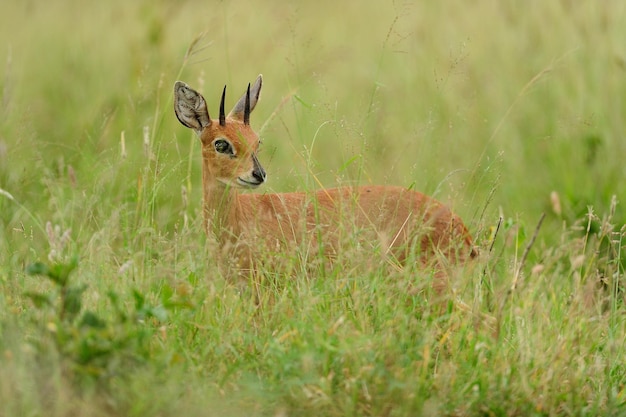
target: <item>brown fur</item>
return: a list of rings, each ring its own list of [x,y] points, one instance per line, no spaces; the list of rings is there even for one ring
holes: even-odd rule
[[[202,142],[203,202],[205,222],[208,232],[214,234],[230,259],[241,270],[255,269],[255,260],[261,251],[278,254],[293,250],[320,249],[327,258],[335,257],[346,242],[353,242],[357,234],[365,249],[376,248],[395,261],[403,263],[412,251],[418,251],[422,264],[435,264],[444,259],[453,264],[460,263],[475,255],[470,234],[461,219],[440,202],[421,193],[394,186],[368,186],[325,189],[312,193],[242,194],[237,190],[238,178],[245,180],[244,185],[254,182],[263,183],[265,173],[255,159],[259,144],[259,138],[249,125],[244,123],[241,110],[244,106],[245,94],[226,118],[224,126],[209,118],[203,97],[182,83],[175,85],[175,107],[177,115],[183,124],[197,131]],[[221,138],[229,140],[236,155],[231,156],[215,151],[215,141]],[[260,75],[253,89],[251,109],[255,106],[260,92],[261,80]]]

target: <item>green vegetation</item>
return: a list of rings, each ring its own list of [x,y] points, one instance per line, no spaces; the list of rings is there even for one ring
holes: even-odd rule
[[[449,416],[626,415],[625,205],[626,9],[619,1],[432,1],[260,2],[139,1],[4,1],[0,8],[0,416],[226,416],[445,415]],[[264,139],[260,156],[271,182],[261,192],[304,190],[339,184],[391,183],[422,190],[451,205],[467,223],[481,248],[481,259],[456,273],[455,293],[444,305],[432,303],[429,271],[352,267],[349,260],[321,277],[296,270],[288,276],[268,269],[257,285],[240,286],[218,273],[212,242],[202,233],[200,156],[198,140],[175,120],[171,86],[179,78],[203,92],[214,114],[225,83],[231,105],[258,73],[264,74],[264,94],[251,120]],[[369,256],[354,250],[354,266]]]

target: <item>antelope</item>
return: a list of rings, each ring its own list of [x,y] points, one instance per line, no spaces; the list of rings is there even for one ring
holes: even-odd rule
[[[358,241],[362,250],[380,251],[389,261],[401,266],[410,258],[411,251],[418,254],[417,259],[424,265],[441,263],[458,264],[476,255],[469,232],[459,217],[443,204],[429,196],[397,186],[361,186],[324,189],[314,192],[269,193],[265,194],[239,193],[245,189],[255,189],[267,181],[267,174],[257,156],[260,142],[259,137],[250,126],[250,115],[259,100],[263,75],[259,75],[253,85],[249,86],[227,116],[224,112],[226,85],[222,91],[218,120],[211,119],[203,96],[183,82],[177,81],[174,86],[174,110],[179,121],[199,136],[202,148],[202,173],[204,226],[208,234],[213,234],[224,255],[238,271],[255,272],[256,262],[264,251],[274,257],[289,251],[314,252],[332,261],[346,243]]]

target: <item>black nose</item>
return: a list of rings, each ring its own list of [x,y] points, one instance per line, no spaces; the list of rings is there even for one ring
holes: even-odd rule
[[[260,183],[264,182],[266,178],[266,173],[264,169],[260,166],[256,166],[252,173],[252,174],[255,179]]]
[[[257,180],[259,184],[264,182],[265,181],[267,176],[265,171],[258,160],[255,154],[252,155],[254,165],[252,173],[252,176]]]

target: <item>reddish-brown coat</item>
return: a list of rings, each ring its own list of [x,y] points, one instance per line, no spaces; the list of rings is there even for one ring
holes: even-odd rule
[[[265,180],[265,173],[255,159],[259,144],[259,137],[235,110],[226,118],[224,125],[210,119],[202,96],[182,83],[176,83],[176,113],[183,124],[196,130],[202,142],[203,202],[205,224],[209,232],[214,234],[230,259],[241,270],[253,269],[259,253],[282,253],[286,251],[311,249],[332,259],[346,243],[354,243],[354,236],[358,235],[365,248],[376,248],[392,260],[403,263],[410,251],[418,251],[422,263],[435,264],[444,259],[453,264],[460,263],[475,255],[470,234],[461,219],[440,202],[421,193],[394,186],[368,186],[325,189],[310,193],[240,194],[237,187],[259,178],[259,168],[263,174],[258,186]],[[234,151],[232,156],[216,152],[215,141],[227,138]],[[252,110],[260,92],[261,80],[260,76],[253,90]],[[243,108],[244,95],[235,108]]]

